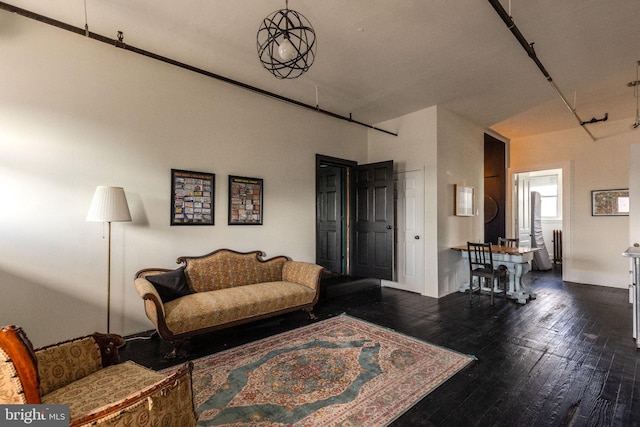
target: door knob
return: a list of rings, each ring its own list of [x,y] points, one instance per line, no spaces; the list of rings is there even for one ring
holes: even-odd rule
[[[413,237],[416,239],[417,240],[421,239],[420,238],[420,236],[417,235]]]
[[[390,229],[388,230],[392,229],[392,226],[391,225],[387,225],[386,228],[386,229]]]

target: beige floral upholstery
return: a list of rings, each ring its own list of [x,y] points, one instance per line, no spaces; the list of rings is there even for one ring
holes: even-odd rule
[[[191,376],[193,365],[189,363],[161,382],[155,384],[116,404],[98,411],[99,417],[90,416],[82,418],[77,421],[77,426],[97,426],[166,427],[186,427],[195,426],[196,420],[192,399],[193,394]]]
[[[70,418],[80,425],[92,425],[97,419],[108,425],[125,425],[140,426],[144,425],[177,426],[188,426],[194,424],[193,409],[190,396],[192,392],[190,375],[191,369],[190,365],[179,372],[169,377],[131,362],[124,363],[108,367],[43,396],[43,404],[68,403],[70,407]]]
[[[288,258],[278,257],[265,261],[258,261],[254,253],[247,253],[243,254],[224,251],[218,251],[204,257],[186,259],[185,275],[190,288],[196,292],[205,292],[258,283],[278,281],[282,280],[282,267]]]
[[[318,299],[320,278],[323,268],[315,264],[293,261],[283,256],[263,260],[261,251],[242,253],[226,249],[221,249],[203,256],[178,258],[178,263],[184,264],[184,274],[187,285],[194,293],[163,303],[157,290],[147,277],[169,271],[165,269],[145,269],[137,273],[134,285],[140,297],[144,299],[145,312],[154,325],[160,336],[172,342],[175,350],[166,357],[174,357],[185,339],[198,334],[296,310],[306,310],[310,312]]]
[[[322,268],[315,264],[289,261],[284,264],[282,274],[284,282],[285,281],[297,283],[307,286],[311,289],[315,290],[318,285],[317,280],[318,276],[322,270]]]
[[[164,375],[142,367],[132,362],[125,362],[120,364],[101,369],[92,375],[81,378],[51,392],[43,396],[42,401],[46,404],[70,402],[70,419],[77,419],[95,409],[110,405],[164,379]]]
[[[21,382],[15,367],[7,353],[4,350],[0,349],[0,404],[26,404],[27,402]]]
[[[76,381],[101,369],[102,369],[102,360],[99,346],[95,340],[91,337],[85,337],[80,339],[65,342],[57,345],[44,348],[36,352],[38,372],[40,379],[40,394],[45,395],[54,390]]]
[[[287,282],[268,282],[225,289],[209,292],[197,293],[183,297],[165,304],[166,321],[169,328],[177,334],[209,327],[282,310],[288,308],[312,303],[315,296],[315,291],[301,284]]]

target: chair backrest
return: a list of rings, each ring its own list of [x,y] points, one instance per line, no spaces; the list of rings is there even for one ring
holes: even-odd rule
[[[493,269],[493,260],[491,243],[479,243],[467,242],[468,255],[469,259],[469,266],[472,271],[477,268],[488,268]]]
[[[501,246],[505,246],[509,247],[518,248],[519,246],[519,238],[507,238],[499,237],[498,240],[498,245]]]

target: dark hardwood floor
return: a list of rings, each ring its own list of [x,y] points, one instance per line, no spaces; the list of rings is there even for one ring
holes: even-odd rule
[[[337,293],[328,288],[315,311],[319,320],[345,313],[463,353],[476,355],[477,360],[426,397],[393,423],[394,426],[416,425],[425,426],[640,426],[640,355],[632,338],[632,311],[627,290],[562,282],[558,270],[534,272],[527,277],[537,293],[537,298],[524,305],[498,298],[494,306],[490,306],[488,295],[475,297],[473,306],[469,306],[468,295],[456,293],[437,300],[398,290],[360,285],[354,293],[345,292],[344,284]],[[184,347],[189,359],[196,358],[310,323],[305,313],[299,312],[225,330],[192,339]],[[168,362],[162,358],[171,348],[160,339],[140,340],[129,340],[121,350],[121,360],[132,360],[155,369],[161,369],[186,360]]]

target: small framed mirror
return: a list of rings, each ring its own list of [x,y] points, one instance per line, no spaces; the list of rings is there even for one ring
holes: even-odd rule
[[[474,188],[470,186],[459,185],[455,185],[455,216],[474,216]]]

